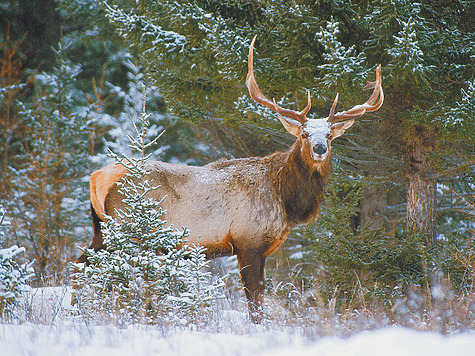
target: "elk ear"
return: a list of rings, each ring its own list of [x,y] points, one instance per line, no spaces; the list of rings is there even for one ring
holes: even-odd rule
[[[352,126],[354,122],[354,119],[349,120],[344,122],[340,122],[332,124],[331,129],[332,134],[333,138],[336,138],[344,134],[345,130]]]
[[[301,124],[297,121],[296,120],[278,115],[279,120],[280,120],[287,132],[297,137],[299,136],[299,135]]]

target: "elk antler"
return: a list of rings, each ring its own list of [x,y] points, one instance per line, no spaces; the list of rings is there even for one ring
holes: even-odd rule
[[[311,102],[310,91],[308,91],[308,102],[306,107],[300,112],[283,108],[276,104],[275,99],[273,102],[267,99],[263,94],[259,88],[256,82],[254,74],[253,57],[254,44],[257,37],[257,34],[253,39],[251,43],[249,48],[248,63],[248,72],[246,82],[246,86],[248,87],[250,95],[255,101],[267,107],[281,115],[290,118],[295,119],[303,125],[307,120],[306,116],[309,111],[311,107]]]
[[[384,99],[384,95],[383,90],[381,84],[382,81],[381,76],[381,65],[378,65],[376,72],[376,80],[373,82],[368,82],[366,86],[362,89],[365,90],[374,88],[372,95],[370,97],[364,104],[355,106],[352,109],[334,114],[334,111],[338,101],[338,93],[333,103],[328,119],[329,122],[333,123],[338,121],[342,121],[348,119],[352,119],[360,117],[367,112],[375,111],[379,109],[383,103]],[[374,103],[379,96],[379,101],[375,104]]]

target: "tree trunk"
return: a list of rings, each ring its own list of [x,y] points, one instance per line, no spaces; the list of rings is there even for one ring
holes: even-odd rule
[[[432,244],[435,238],[435,197],[436,185],[434,180],[427,178],[431,173],[427,155],[431,148],[430,131],[426,128],[416,128],[414,136],[411,137],[408,143],[410,161],[412,170],[408,176],[407,202],[406,217],[406,227],[408,232],[414,232],[424,235],[427,246]]]
[[[419,174],[409,175],[407,201],[406,226],[408,231],[419,232],[425,236],[427,245],[431,245],[435,237],[435,181],[425,179]]]
[[[409,136],[408,144],[409,158],[411,167],[411,171],[408,175],[407,204],[406,213],[406,228],[408,233],[416,233],[421,235],[424,240],[426,247],[431,246],[435,240],[435,190],[436,185],[434,180],[427,178],[431,173],[428,155],[433,146],[431,131],[425,127],[415,127],[413,134]],[[422,282],[425,290],[425,298],[427,306],[432,309],[431,285],[436,285],[440,283],[438,279],[430,259],[427,258],[427,249],[423,249],[420,264],[423,276]]]

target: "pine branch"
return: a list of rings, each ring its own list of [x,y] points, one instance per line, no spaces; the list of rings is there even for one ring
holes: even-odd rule
[[[356,148],[361,151],[368,153],[373,156],[382,160],[383,160],[395,163],[398,165],[403,165],[406,163],[402,161],[397,159],[381,155],[381,154],[375,152],[371,149],[369,147],[365,147],[360,145],[350,138],[346,136],[346,140],[350,143]]]
[[[475,165],[475,160],[470,160],[472,161],[465,162],[454,167],[452,167],[444,171],[427,177],[429,179],[436,179],[450,174],[456,171],[463,169],[467,167],[470,167]]]

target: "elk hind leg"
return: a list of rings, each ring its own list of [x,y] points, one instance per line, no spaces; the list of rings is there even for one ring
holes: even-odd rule
[[[92,242],[89,248],[98,251],[104,248],[102,232],[101,231],[101,221],[98,216],[91,203],[91,214],[93,222],[93,229],[94,233]],[[85,253],[84,252],[81,256],[76,259],[76,263],[84,263],[89,264],[89,262]],[[73,292],[71,299],[71,305],[75,305],[78,302],[76,294]],[[77,284],[73,280],[72,287],[75,291],[80,289]],[[77,269],[73,272],[76,273]]]
[[[90,249],[94,249],[94,251],[98,251],[104,248],[102,232],[101,231],[101,221],[91,203],[91,213],[93,224],[93,229],[94,233],[91,245],[89,247]],[[88,264],[87,256],[84,252],[76,261],[76,263],[84,263]]]

